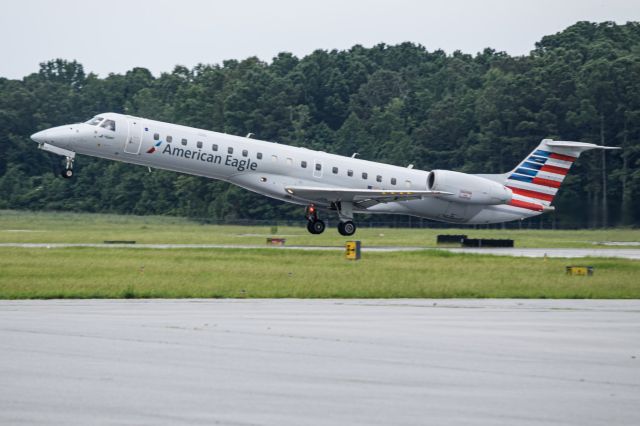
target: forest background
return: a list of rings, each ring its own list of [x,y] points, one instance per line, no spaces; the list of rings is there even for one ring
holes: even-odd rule
[[[476,55],[427,49],[409,42],[391,46],[382,44],[367,48],[357,45],[347,50],[317,50],[301,59],[283,51],[268,64],[254,57],[211,65],[202,64],[190,69],[177,65],[172,72],[155,77],[144,67],[100,78],[73,60],[55,59],[41,64],[39,71],[18,80],[0,78],[0,209],[57,210],[147,215],[185,216],[210,221],[275,221],[303,219],[301,207],[282,203],[221,182],[200,178],[86,157],[77,159],[74,179],[59,178],[60,158],[40,151],[28,135],[51,126],[84,121],[101,112],[117,112],[238,135],[253,133],[255,138],[346,155],[358,152],[360,158],[428,170],[438,168],[474,173],[502,173],[510,170],[544,138],[581,141],[623,147],[619,152],[588,152],[574,165],[554,203],[558,212],[528,221],[542,227],[585,228],[640,225],[640,22],[626,24],[579,22],[561,32],[543,37],[527,56],[513,56],[487,48]]]

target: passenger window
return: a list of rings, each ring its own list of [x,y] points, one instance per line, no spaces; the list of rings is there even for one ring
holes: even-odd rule
[[[301,161],[301,167],[303,168],[307,168],[307,162],[305,161]]]
[[[242,152],[242,156],[245,157],[249,156],[248,155],[248,151],[247,150],[243,150]]]
[[[233,147],[228,147],[228,154],[233,154]]]
[[[116,131],[115,122],[116,121],[107,119],[99,126],[111,131]]]
[[[159,140],[160,136],[158,133],[154,133],[153,139],[157,141]]]
[[[171,143],[172,141],[172,136],[167,136],[166,139],[167,143]]]
[[[316,171],[320,171],[322,168],[322,164],[318,163],[315,164],[315,169]]]
[[[347,174],[349,177],[353,177],[353,170],[349,170],[348,169]]]
[[[197,141],[197,148],[200,149],[202,148],[203,144],[201,141]]]
[[[217,144],[213,144],[212,146],[212,150],[214,151],[218,151],[218,146]]]
[[[411,186],[411,182],[410,180],[406,180],[405,182],[405,186],[408,188],[412,187]]]
[[[363,172],[362,175],[362,179],[366,180],[368,178],[368,174],[365,172]]]
[[[258,152],[256,155],[257,159],[262,159],[262,153]]]
[[[391,183],[392,185],[396,185],[397,181],[396,182],[396,178],[391,178]]]
[[[278,158],[277,155],[273,155],[271,156],[272,162],[277,162]]]
[[[334,174],[338,174],[338,169],[337,167],[333,167],[332,169],[332,173]]]
[[[289,166],[293,165],[293,159],[288,157],[287,159],[286,157],[286,162],[288,166],[289,164]]]
[[[181,140],[181,144],[184,146],[188,145],[187,144],[187,139],[182,138],[184,139]]]
[[[381,175],[377,175],[376,177],[376,181],[378,182],[382,182],[382,177]]]

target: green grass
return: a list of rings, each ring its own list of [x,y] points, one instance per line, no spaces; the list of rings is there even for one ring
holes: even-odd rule
[[[16,211],[0,211],[0,243],[15,242],[36,243],[101,243],[106,240],[134,240],[138,243],[163,243],[257,245],[265,244],[265,238],[271,236],[270,226],[233,226],[205,225],[182,218],[154,216],[149,217],[94,214],[52,213],[40,213]],[[505,230],[497,229],[485,230],[463,229],[398,229],[361,227],[355,236],[365,247],[382,246],[404,246],[435,247],[436,236],[441,233],[456,234],[462,233],[474,238],[514,238],[517,247],[573,248],[594,247],[594,242],[607,241],[640,242],[640,230],[631,229],[583,230],[578,231],[556,230]],[[340,236],[334,228],[328,228],[323,235],[310,235],[304,227],[280,227],[276,236],[285,236],[288,245],[317,245],[342,246],[347,238]]]
[[[39,249],[0,247],[0,298],[184,298],[188,297],[261,298],[503,298],[640,298],[640,261],[613,259],[538,259],[459,254],[430,250],[406,253],[364,253],[362,261],[345,261],[343,251],[317,251],[250,249],[182,249],[160,250],[124,248],[79,248]],[[73,243],[101,243],[106,240],[134,240],[138,243],[162,243],[262,245],[270,234],[270,226],[252,227],[204,225],[183,218],[120,216],[115,215],[0,211],[0,242]],[[593,247],[594,241],[640,241],[640,231],[627,229],[584,231],[413,229],[378,229],[362,228],[355,236],[366,246],[407,246],[434,247],[437,233],[465,233],[471,237],[514,238],[518,247]],[[304,227],[279,227],[277,236],[285,237],[288,245],[318,245],[343,246],[346,239],[330,228],[321,236],[309,235]],[[583,264],[595,266],[594,277],[571,277],[564,274],[565,265]]]
[[[640,262],[614,259],[585,259],[579,260],[514,258],[450,253],[429,250],[406,253],[364,253],[361,261],[346,261],[340,251],[314,251],[247,249],[201,249],[179,250],[76,248],[48,249],[0,248],[0,299],[34,298],[184,298],[191,297],[216,298],[554,298],[640,298]],[[595,267],[595,275],[591,277],[573,277],[564,275],[564,267],[569,264],[587,264]]]

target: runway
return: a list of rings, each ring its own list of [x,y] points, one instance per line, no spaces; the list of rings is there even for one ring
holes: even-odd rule
[[[363,246],[362,252],[405,252],[427,250],[444,250],[457,253],[487,254],[501,256],[569,258],[602,257],[620,258],[640,260],[640,249],[628,248],[452,248],[405,246],[377,246],[371,247]],[[294,245],[284,246],[254,245],[195,244],[110,244],[88,243],[0,243],[0,247],[33,248],[53,249],[81,247],[113,249],[118,248],[145,249],[260,249],[293,250],[344,251],[344,246],[298,246]]]
[[[498,248],[449,248],[448,251],[459,253],[463,253],[486,254],[502,256],[527,257],[540,257],[563,258],[576,258],[593,257],[610,258],[640,259],[640,249],[615,249],[593,248]]]
[[[59,301],[0,301],[0,424],[80,424],[371,425],[515,425],[640,425],[640,301],[558,300],[95,300]]]

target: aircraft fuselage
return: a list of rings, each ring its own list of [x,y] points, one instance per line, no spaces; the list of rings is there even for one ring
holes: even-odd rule
[[[452,183],[460,176],[474,179],[475,191],[454,188],[451,192],[430,192],[433,181],[428,171],[380,163],[298,147],[114,113],[104,113],[85,123],[61,126],[36,133],[31,137],[44,149],[67,157],[68,166],[72,164],[74,153],[221,180],[279,200],[326,209],[337,210],[341,219],[350,219],[355,212],[401,214],[411,215],[439,221],[470,224],[502,222],[526,218],[547,211],[545,206],[521,201],[518,206],[511,201],[511,189],[489,180],[506,179],[506,175],[466,175],[455,172],[445,172]],[[478,188],[477,181],[483,186],[498,186],[504,189],[506,195],[504,200],[488,204],[474,203],[472,199],[493,194]],[[340,194],[329,196],[317,191],[350,191],[352,198]],[[376,197],[367,200],[367,193],[375,193]]]

